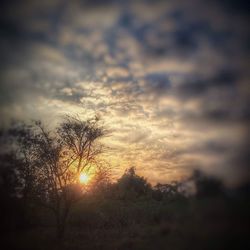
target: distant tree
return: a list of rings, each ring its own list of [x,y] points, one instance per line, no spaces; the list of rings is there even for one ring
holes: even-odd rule
[[[104,129],[99,124],[99,119],[96,118],[84,121],[76,117],[67,116],[61,124],[53,131],[48,131],[39,120],[33,125],[27,125],[23,124],[13,127],[10,132],[15,140],[16,155],[22,163],[18,170],[19,176],[23,183],[22,194],[24,199],[31,197],[40,204],[50,209],[55,215],[57,226],[57,237],[61,239],[64,235],[66,223],[72,206],[81,196],[85,185],[80,185],[79,180],[79,175],[83,172],[94,166],[98,161],[97,157],[102,151],[102,145],[98,143],[98,139],[104,136]]]
[[[216,178],[217,177],[207,175],[199,170],[195,170],[192,175],[191,180],[194,182],[196,190],[196,196],[199,198],[215,196],[219,195],[223,193],[223,184],[220,179]]]
[[[159,183],[154,186],[152,195],[154,199],[158,200],[162,200],[164,198],[169,199],[173,199],[184,195],[182,193],[180,189],[180,187],[181,183],[175,181],[168,184],[163,184]]]
[[[145,195],[150,191],[151,191],[151,186],[147,181],[145,178],[140,176],[135,173],[135,167],[130,167],[132,168],[127,169],[123,175],[117,182],[118,189],[121,197],[126,199],[127,198],[136,198]]]
[[[0,197],[1,201],[0,210],[0,216],[1,226],[0,226],[2,233],[7,232],[10,230],[16,229],[24,225],[25,216],[24,216],[21,205],[17,197],[18,191],[20,184],[17,174],[17,167],[19,163],[15,158],[14,154],[10,153],[4,153],[3,154],[1,150],[0,159]]]
[[[91,181],[90,185],[90,189],[92,192],[92,194],[101,195],[105,195],[109,189],[111,185],[111,168],[110,164],[103,160],[97,163],[95,167],[95,173],[92,180]]]

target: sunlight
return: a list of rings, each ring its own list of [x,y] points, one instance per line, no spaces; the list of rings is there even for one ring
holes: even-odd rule
[[[90,178],[89,175],[88,175],[85,173],[81,173],[79,177],[79,179],[80,183],[85,184],[87,184],[88,183]]]

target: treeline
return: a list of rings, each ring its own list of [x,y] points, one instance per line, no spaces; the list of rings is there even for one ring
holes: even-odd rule
[[[199,170],[194,170],[191,176],[181,181],[174,181],[165,184],[159,183],[153,186],[148,182],[146,178],[137,174],[135,167],[129,167],[125,172],[115,183],[112,183],[107,181],[98,185],[95,183],[91,188],[92,192],[89,193],[92,195],[96,195],[100,194],[103,196],[110,198],[124,200],[131,200],[144,199],[149,198],[158,201],[167,200],[169,201],[180,198],[187,199],[191,197],[199,198],[225,195],[230,192],[224,185],[222,181],[218,177],[210,176]]]
[[[110,182],[108,178],[102,178],[98,183],[94,181],[84,190],[76,188],[71,190],[72,197],[80,197],[74,205],[72,211],[71,218],[69,223],[82,227],[93,227],[100,224],[111,225],[126,225],[133,221],[155,222],[159,221],[161,217],[168,217],[172,214],[167,212],[163,204],[174,204],[179,206],[183,206],[193,199],[198,199],[220,197],[226,197],[230,192],[225,188],[220,180],[216,178],[208,176],[197,170],[193,173],[191,177],[181,182],[174,182],[166,184],[157,183],[154,187],[144,177],[137,175],[135,167],[131,167],[115,182]],[[0,177],[1,192],[0,194],[2,203],[1,208],[1,222],[2,228],[5,233],[12,230],[21,230],[41,225],[56,225],[55,219],[51,214],[50,208],[46,206],[35,196],[26,196],[26,192],[15,168],[11,168],[12,160],[17,165],[16,159],[14,160],[9,156],[1,161],[9,164],[5,168],[1,168]],[[103,208],[105,210],[100,212]]]

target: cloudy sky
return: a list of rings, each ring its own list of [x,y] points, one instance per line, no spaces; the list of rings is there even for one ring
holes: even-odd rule
[[[111,134],[103,141],[111,148],[107,156],[113,168],[114,175],[120,175],[127,167],[136,166],[139,173],[147,177],[153,183],[177,180],[189,175],[194,168],[198,168],[221,177],[229,184],[234,184],[248,176],[248,156],[249,94],[248,84],[250,71],[248,69],[250,35],[248,29],[248,1],[203,1],[199,0],[181,1],[134,1],[100,1],[95,0],[87,1],[26,0],[22,1],[2,1],[0,21],[0,94],[0,104],[1,126],[7,126],[11,119],[41,119],[50,126],[60,120],[63,114],[78,114],[83,117],[89,117],[95,114],[99,114]]]

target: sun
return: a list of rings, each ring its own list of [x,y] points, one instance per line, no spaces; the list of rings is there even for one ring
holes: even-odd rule
[[[89,176],[85,173],[81,173],[79,177],[79,179],[80,183],[85,184],[87,184],[89,180]]]

